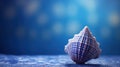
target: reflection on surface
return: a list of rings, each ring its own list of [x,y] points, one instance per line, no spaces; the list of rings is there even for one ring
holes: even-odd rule
[[[108,65],[96,64],[79,64],[81,65],[73,64],[66,64],[65,67],[112,67]]]

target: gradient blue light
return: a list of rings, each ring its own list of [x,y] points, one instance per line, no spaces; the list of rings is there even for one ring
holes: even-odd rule
[[[0,3],[0,49],[0,53],[7,54],[56,54],[65,54],[64,50],[64,46],[67,44],[68,40],[69,39],[73,37],[73,36],[81,31],[83,27],[87,25],[90,29],[92,33],[96,38],[99,43],[102,50],[102,54],[107,54],[105,55],[114,54],[120,54],[120,7],[119,0],[9,0],[1,0]],[[109,18],[112,17],[113,19]]]

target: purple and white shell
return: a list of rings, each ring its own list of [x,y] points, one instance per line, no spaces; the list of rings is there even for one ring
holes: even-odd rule
[[[94,59],[98,58],[101,52],[101,49],[99,48],[99,44],[96,40],[96,38],[92,35],[87,26],[83,27],[85,28],[78,34],[75,34],[73,38],[68,40],[68,44],[66,45],[65,46],[65,52],[69,54],[68,55],[72,58],[71,59],[78,64],[82,64],[90,60],[90,59]]]

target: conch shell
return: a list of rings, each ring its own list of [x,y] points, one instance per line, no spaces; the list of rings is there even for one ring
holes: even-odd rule
[[[65,49],[66,54],[67,52],[68,54],[71,58],[72,60],[78,64],[82,64],[90,60],[90,59],[94,59],[98,58],[101,52],[101,49],[99,47],[99,43],[97,42],[95,37],[93,36],[92,35],[87,26],[85,26],[83,30],[78,34],[75,34],[73,38],[68,40],[68,44],[66,45],[64,51]]]

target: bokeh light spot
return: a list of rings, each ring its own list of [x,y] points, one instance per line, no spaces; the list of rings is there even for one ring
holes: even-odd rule
[[[9,6],[5,9],[4,13],[6,14],[4,15],[7,20],[10,19],[11,19],[15,18],[16,12],[16,10],[14,6]]]
[[[96,14],[92,14],[88,15],[88,23],[91,25],[96,25],[98,21],[98,18]]]
[[[77,15],[78,9],[77,5],[76,7],[75,4],[70,4],[67,9],[68,11],[67,10],[68,15],[72,16]]]
[[[104,38],[108,38],[111,34],[111,30],[110,29],[106,27],[102,27],[100,31],[101,31],[101,36]]]
[[[69,22],[67,26],[68,27],[67,30],[68,34],[73,34],[78,32],[79,30],[80,32],[80,24],[78,22],[74,21],[70,22]]]
[[[55,3],[53,6],[53,13],[57,16],[59,17],[64,16],[65,12],[65,6],[61,3]]]
[[[42,39],[47,41],[51,39],[52,35],[51,31],[47,30],[46,30],[42,32],[41,31],[41,35]]]
[[[37,2],[39,1],[30,1],[32,2],[28,2],[25,7],[25,12],[28,16],[33,14],[37,11],[38,7],[38,3],[40,5],[41,4]],[[40,7],[41,6],[39,6],[39,7]]]
[[[110,23],[111,26],[115,27],[119,25],[120,23],[120,18],[119,13],[115,12],[111,12],[109,15],[108,19]]]
[[[95,10],[97,5],[96,4],[96,0],[77,0],[81,3],[79,4],[83,6],[89,11],[90,11],[90,12]]]
[[[48,19],[48,17],[46,13],[42,13],[38,16],[37,21],[40,25],[43,25],[47,23]]]
[[[63,30],[63,25],[59,22],[55,23],[53,26],[53,30],[55,34],[61,34]]]
[[[24,37],[26,32],[25,33],[25,28],[21,26],[19,26],[16,30],[15,32],[17,37],[19,38],[23,38]]]

